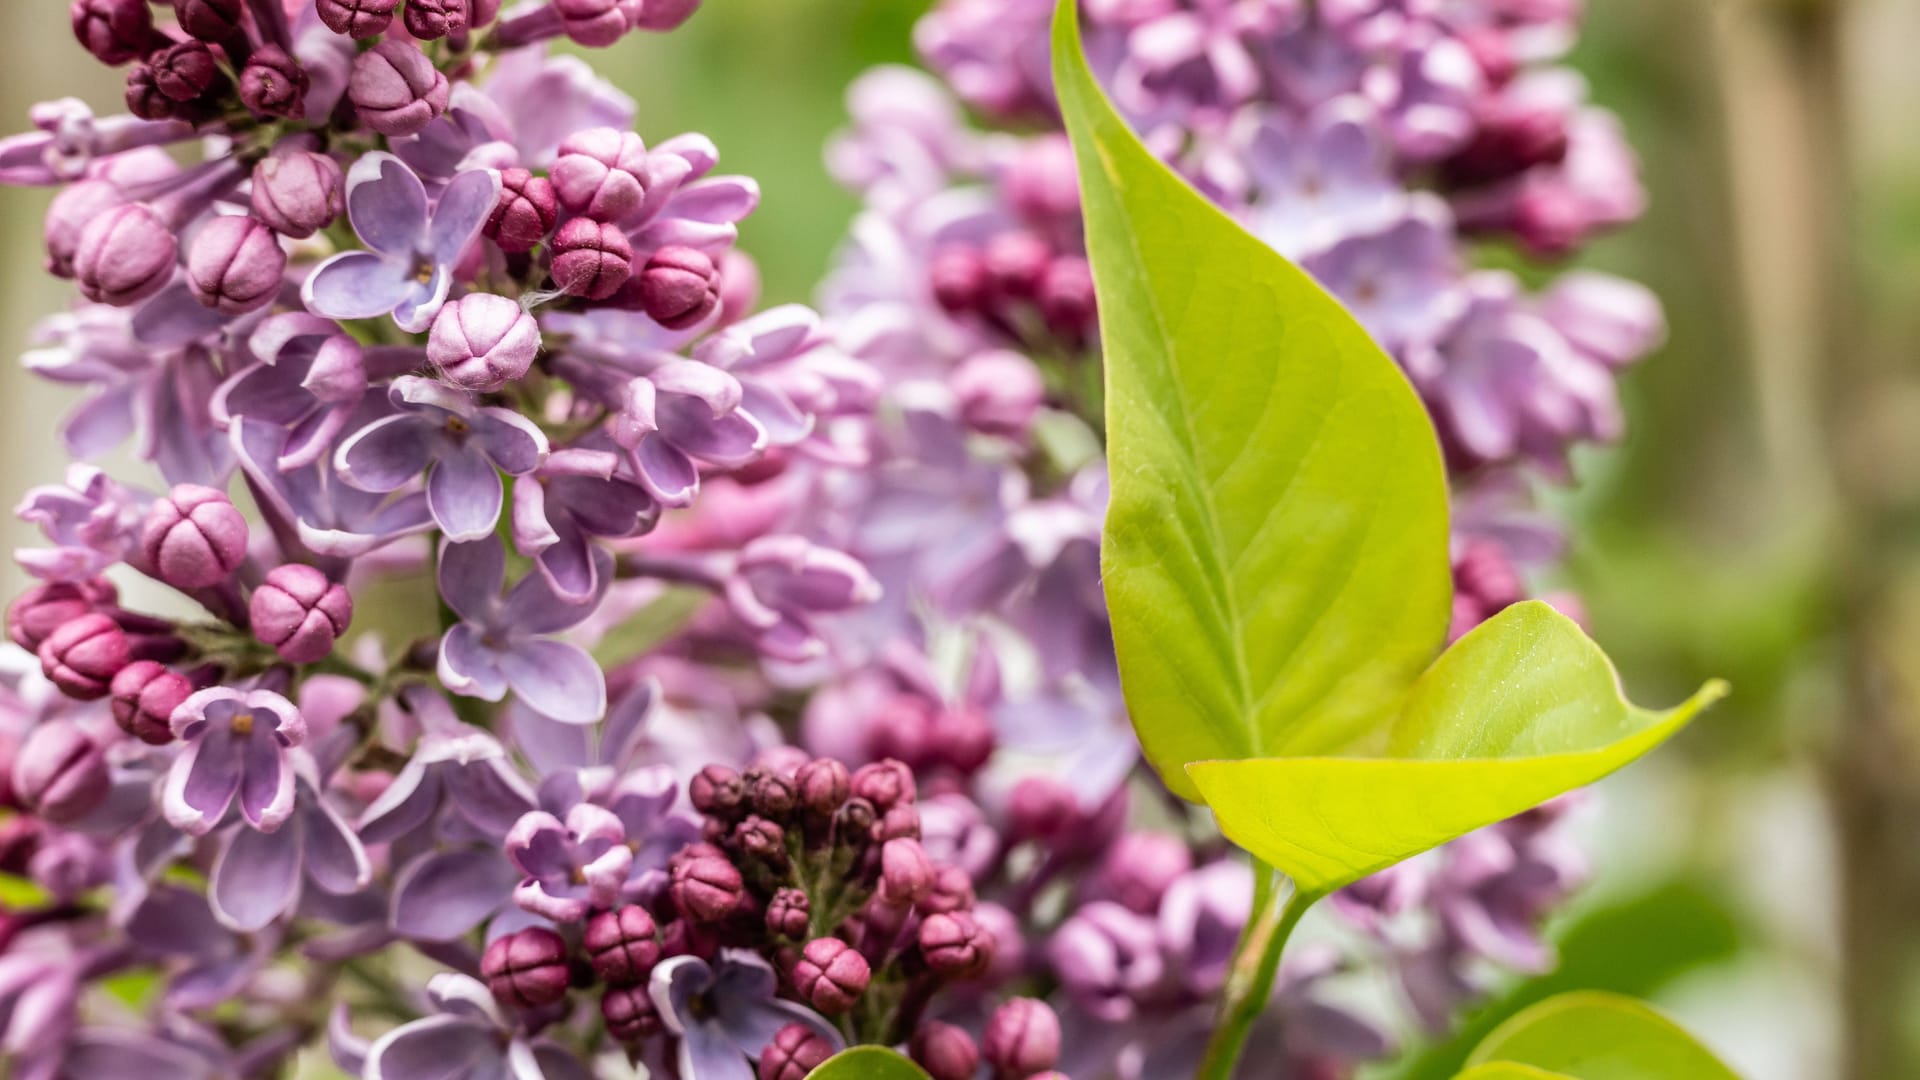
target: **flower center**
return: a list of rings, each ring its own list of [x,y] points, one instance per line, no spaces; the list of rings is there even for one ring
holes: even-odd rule
[[[469,424],[462,417],[449,415],[445,422],[445,430],[450,434],[456,436],[463,436],[469,433],[471,429]]]
[[[423,255],[416,255],[412,276],[415,281],[423,285],[430,283],[434,275],[435,267],[431,259]]]
[[[231,722],[231,727],[234,733],[241,736],[251,735],[256,719],[254,712],[243,712],[234,716]]]

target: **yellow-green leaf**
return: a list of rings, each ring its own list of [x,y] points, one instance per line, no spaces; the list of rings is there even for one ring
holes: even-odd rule
[[[1739,1080],[1735,1073],[1679,1026],[1639,1001],[1600,991],[1558,995],[1520,1012],[1492,1032],[1469,1057],[1470,1066],[1496,1062],[1530,1066],[1576,1080]],[[1471,1070],[1461,1076],[1488,1080]]]
[[[1526,1065],[1509,1062],[1494,1062],[1469,1068],[1455,1075],[1455,1080],[1579,1080],[1561,1073],[1551,1072]]]
[[[916,1064],[892,1050],[877,1046],[857,1046],[841,1052],[808,1074],[808,1080],[929,1080],[927,1074]]]

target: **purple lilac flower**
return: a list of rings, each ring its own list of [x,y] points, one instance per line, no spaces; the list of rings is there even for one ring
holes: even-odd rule
[[[201,835],[218,826],[236,800],[245,823],[260,832],[277,831],[293,816],[296,804],[295,768],[289,753],[306,741],[307,722],[297,707],[280,694],[264,689],[243,691],[217,686],[193,694],[173,713],[173,732],[186,746],[168,772],[162,806],[169,822],[190,835]]]
[[[565,1050],[548,1042],[532,1040],[504,1013],[484,984],[464,974],[442,973],[428,981],[427,991],[436,1013],[396,1028],[375,1041],[367,1051],[362,1074],[372,1080],[419,1080],[446,1075],[450,1064],[456,1064],[467,1074],[479,1076],[584,1076],[580,1064]]]
[[[497,536],[466,543],[444,543],[440,551],[438,578],[441,595],[463,621],[448,631],[441,643],[438,668],[442,682],[454,692],[491,701],[501,700],[510,688],[527,705],[557,720],[583,724],[598,721],[606,711],[605,680],[597,663],[580,647],[548,636],[573,627],[593,613],[595,602],[570,602],[555,592],[545,576],[534,572],[523,576],[503,599],[500,594],[505,580],[505,550]],[[603,566],[596,577],[603,582],[610,580],[611,568]],[[603,551],[595,556],[610,561]]]
[[[846,1045],[840,1033],[821,1016],[804,1007],[775,997],[777,984],[774,970],[758,955],[740,950],[724,949],[711,961],[695,956],[676,956],[663,961],[653,970],[648,990],[663,1022],[678,1043],[677,1062],[680,1076],[702,1078],[748,1077],[752,1072],[746,1061],[759,1058],[781,1029],[796,1022],[818,1033],[837,1050]]]
[[[618,815],[590,803],[580,803],[567,812],[565,821],[541,810],[527,815],[516,824],[506,841],[507,855],[526,876],[515,892],[515,901],[524,909],[562,923],[580,921],[593,908],[610,908],[616,903],[632,866],[633,852],[625,846],[626,830]]]

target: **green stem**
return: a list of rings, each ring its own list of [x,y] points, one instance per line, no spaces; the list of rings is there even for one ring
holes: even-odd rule
[[[1224,990],[1220,1017],[1195,1080],[1230,1080],[1252,1029],[1269,1002],[1285,945],[1298,921],[1319,897],[1295,888],[1282,899],[1276,887],[1277,872],[1256,860],[1254,915],[1240,939]]]

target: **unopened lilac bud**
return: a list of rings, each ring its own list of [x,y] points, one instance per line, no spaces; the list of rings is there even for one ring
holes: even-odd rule
[[[787,887],[777,890],[769,901],[766,911],[766,923],[769,933],[775,936],[796,940],[804,938],[808,932],[810,920],[810,901],[806,893],[799,889]]]
[[[239,93],[242,103],[257,116],[299,119],[305,115],[305,99],[311,84],[310,76],[299,61],[277,46],[269,44],[255,48],[240,75]]]
[[[823,758],[813,760],[801,767],[796,776],[796,786],[800,803],[809,811],[823,817],[829,816],[843,804],[851,793],[850,775],[845,765],[838,760]]]
[[[421,41],[436,40],[467,29],[469,15],[468,0],[406,0],[403,22],[408,34]]]
[[[468,29],[481,29],[493,23],[498,16],[503,5],[503,0],[468,0]]]
[[[108,696],[112,679],[132,661],[132,643],[119,625],[107,615],[95,611],[63,625],[46,637],[37,651],[44,675],[68,696],[80,700],[96,700]]]
[[[244,0],[173,0],[172,6],[181,29],[189,35],[204,42],[217,43],[228,40],[240,32]]]
[[[927,894],[917,902],[918,909],[925,914],[946,913],[971,910],[976,902],[976,893],[972,878],[962,867],[948,865],[939,867],[934,873],[932,885]]]
[[[834,835],[841,844],[857,848],[864,847],[870,839],[872,830],[879,817],[872,803],[861,797],[850,797],[834,814],[832,826]]]
[[[954,1025],[938,1021],[925,1021],[917,1030],[909,1044],[910,1058],[924,1069],[932,1080],[973,1080],[978,1071],[980,1056],[974,1040],[962,1029]]]
[[[379,134],[396,137],[416,134],[446,110],[450,94],[449,81],[417,47],[408,41],[388,39],[357,56],[348,83],[348,96],[362,122]]]
[[[1002,233],[989,242],[985,251],[985,267],[990,293],[1003,298],[1032,299],[1038,294],[1040,282],[1053,258],[1052,252],[1044,241],[1034,234],[1022,231]]]
[[[610,987],[602,995],[600,1005],[601,1014],[608,1034],[618,1041],[629,1044],[636,1043],[662,1030],[662,1023],[647,986],[642,983],[636,985]]]
[[[727,918],[738,910],[744,899],[744,883],[738,870],[721,855],[702,854],[677,861],[672,866],[670,878],[671,895],[680,912],[696,922],[716,922]]]
[[[502,191],[485,227],[486,233],[506,253],[528,252],[552,231],[558,219],[558,200],[551,181],[547,177],[536,176],[524,168],[513,168],[502,171]]]
[[[638,13],[630,19],[635,28],[658,32],[670,31],[681,25],[698,10],[702,0],[648,0],[638,7]]]
[[[1192,855],[1188,845],[1173,835],[1157,832],[1130,832],[1119,837],[1106,853],[1090,884],[1096,895],[1111,899],[1140,914],[1151,914],[1158,909],[1161,898],[1172,883],[1192,869]]]
[[[339,165],[329,155],[296,149],[277,151],[264,159],[255,167],[252,177],[251,204],[254,216],[281,234],[296,239],[306,238],[330,224],[341,212],[343,200],[343,176]]]
[[[646,148],[637,134],[607,126],[574,133],[559,145],[559,154],[548,173],[560,205],[572,212],[604,222],[618,222],[638,209],[645,198]]]
[[[569,988],[568,951],[565,941],[554,931],[541,927],[532,927],[498,938],[487,946],[481,960],[481,973],[496,1000],[512,1008],[527,1009],[554,1004],[565,997]]]
[[[735,826],[732,835],[733,844],[745,855],[776,867],[785,866],[787,861],[785,830],[778,824],[758,815],[750,815]]]
[[[934,885],[934,867],[918,839],[900,838],[887,840],[881,848],[881,874],[878,887],[878,895],[882,901],[895,906],[909,906],[917,903],[928,895]]]
[[[1054,334],[1073,342],[1080,342],[1090,333],[1096,314],[1096,294],[1090,266],[1084,258],[1077,256],[1061,256],[1050,263],[1039,284],[1037,300],[1043,319]]]
[[[247,215],[219,215],[206,222],[194,236],[186,258],[186,278],[192,294],[200,304],[229,315],[242,314],[270,304],[278,293],[288,260],[272,227]]]
[[[1011,837],[1016,840],[1035,840],[1047,842],[1071,832],[1081,817],[1075,795],[1063,782],[1048,776],[1034,775],[1022,779],[1014,787],[1008,799],[1008,826]]]
[[[899,804],[882,814],[876,822],[871,834],[875,843],[884,844],[896,839],[919,839],[921,834],[921,823],[917,808],[910,804]]]
[[[912,803],[917,795],[912,771],[899,760],[887,759],[882,761],[862,766],[853,773],[850,783],[852,794],[868,801],[877,811],[884,812],[901,803]]]
[[[798,802],[798,794],[795,782],[792,778],[775,773],[764,773],[754,778],[749,791],[749,797],[756,813],[773,821],[785,820],[794,810]]]
[[[399,0],[317,0],[317,12],[322,23],[336,33],[360,39],[370,39],[383,33],[390,24],[399,5]]]
[[[930,287],[935,300],[945,310],[954,314],[963,314],[980,310],[986,302],[989,284],[986,262],[982,252],[970,247],[952,246],[936,251],[929,264]]]
[[[443,307],[433,323],[427,347],[428,358],[451,383],[477,392],[492,392],[525,376],[540,348],[541,336],[537,321],[514,299],[496,294],[475,292]]]
[[[63,626],[115,602],[116,590],[105,578],[84,582],[50,582],[30,588],[9,605],[6,615],[7,634],[12,641],[31,652],[36,652],[45,639]]]
[[[216,59],[209,46],[196,40],[178,43],[153,54],[148,60],[156,87],[171,100],[182,103],[193,102],[209,92],[222,77]]]
[[[958,400],[961,421],[974,431],[1014,439],[1025,439],[1045,396],[1045,385],[1036,366],[1024,355],[1008,350],[997,349],[976,354],[960,364],[952,373],[949,383]]]
[[[14,757],[10,780],[14,797],[26,810],[49,822],[60,824],[79,819],[97,808],[106,800],[110,786],[109,771],[101,748],[71,722],[49,721],[34,728],[20,745]]]
[[[297,664],[314,663],[331,654],[338,638],[346,632],[353,614],[353,604],[349,590],[313,566],[290,563],[274,568],[248,600],[251,628],[259,640],[273,647],[283,660]]]
[[[111,706],[116,723],[126,733],[150,745],[164,745],[173,739],[170,723],[171,715],[194,690],[192,683],[184,676],[153,660],[135,660],[119,671],[110,682]]]
[[[620,986],[644,983],[661,956],[656,924],[647,911],[638,905],[628,904],[617,909],[596,914],[588,921],[582,943],[596,975],[609,985]]]
[[[247,522],[224,493],[201,485],[177,484],[166,498],[157,500],[150,509],[142,530],[142,549],[149,567],[159,579],[182,590],[215,585],[227,579],[246,557],[248,538]]]
[[[551,274],[557,286],[568,294],[592,300],[603,300],[613,295],[632,274],[633,249],[627,235],[616,225],[580,216],[562,227],[554,240]]]
[[[972,978],[982,974],[992,962],[995,943],[993,934],[980,924],[971,912],[957,911],[929,915],[921,923],[916,937],[919,949],[930,970],[945,978],[957,980]]]
[[[1050,133],[1023,141],[1008,167],[1003,182],[1007,198],[1017,213],[1035,226],[1047,226],[1059,221],[1078,221],[1080,200],[1075,159],[1070,142],[1064,134]]]
[[[62,189],[50,203],[44,223],[43,234],[47,253],[46,268],[49,273],[62,278],[72,277],[80,238],[87,226],[103,213],[126,202],[126,197],[115,184],[102,180],[81,180]]]
[[[848,1011],[868,987],[871,976],[870,964],[859,951],[838,938],[824,937],[807,942],[791,971],[792,981],[801,998],[825,1015],[835,1015]]]
[[[175,118],[179,111],[179,103],[174,102],[159,90],[152,70],[147,64],[138,64],[129,70],[122,99],[130,113],[143,120],[156,121]]]
[[[172,280],[179,245],[176,236],[150,207],[135,203],[111,207],[90,223],[80,235],[73,261],[74,276],[82,294],[89,300],[114,306],[130,306],[156,294]]]
[[[988,1064],[1001,1076],[1024,1078],[1051,1069],[1057,1064],[1061,1047],[1061,1029],[1058,1017],[1050,1007],[1037,999],[1021,997],[1008,1000],[995,1011],[986,1028],[983,1049]]]
[[[720,280],[713,261],[704,253],[690,247],[667,247],[656,252],[647,262],[640,278],[640,293],[647,315],[665,327],[676,330],[692,327],[708,317],[720,304]]]
[[[151,13],[146,0],[74,0],[70,8],[70,19],[75,38],[102,63],[116,66],[138,58],[146,52],[154,35]]]
[[[618,41],[629,29],[627,14],[622,0],[554,0],[553,9],[559,14],[565,33],[574,41],[587,47],[606,47]]]
[[[828,1040],[806,1024],[791,1023],[777,1031],[758,1059],[756,1074],[758,1080],[802,1080],[833,1056],[834,1048]]]
[[[761,290],[761,279],[757,264],[750,256],[733,247],[722,254],[719,264],[720,283],[718,290],[723,325],[736,321],[745,314],[756,309]]]
[[[721,765],[708,765],[693,777],[688,788],[690,800],[696,811],[706,815],[727,819],[738,816],[745,806],[746,788],[739,774],[732,769]]]

